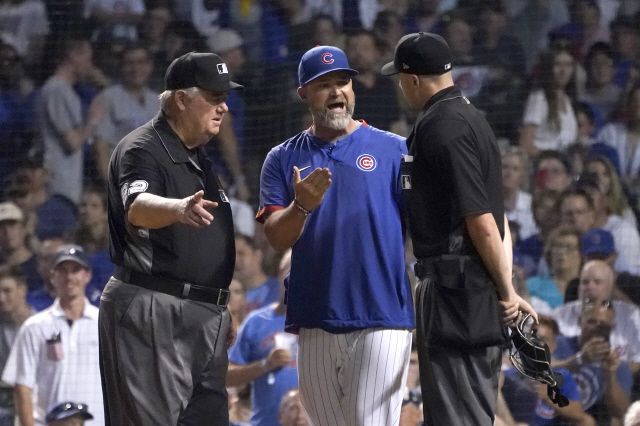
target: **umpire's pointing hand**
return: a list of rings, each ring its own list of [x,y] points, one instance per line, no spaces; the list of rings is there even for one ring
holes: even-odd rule
[[[328,168],[317,168],[304,179],[301,180],[300,172],[298,168],[294,166],[294,175],[293,179],[295,198],[300,206],[310,211],[317,208],[323,200],[325,194],[331,183],[331,173]]]
[[[219,203],[203,199],[204,191],[200,190],[193,195],[180,200],[178,212],[179,221],[188,225],[199,228],[208,226],[214,218],[212,214],[207,210],[217,207]]]

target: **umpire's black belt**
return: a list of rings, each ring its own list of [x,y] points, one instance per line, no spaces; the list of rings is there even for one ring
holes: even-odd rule
[[[166,278],[146,274],[127,268],[116,266],[113,276],[121,281],[154,291],[156,291],[177,297],[222,306],[226,306],[229,300],[230,294],[229,290],[225,289],[209,288]]]
[[[440,262],[459,262],[460,273],[464,273],[465,267],[465,263],[469,261],[475,261],[482,262],[478,257],[470,255],[463,255],[445,254],[443,255],[435,256],[418,260],[414,266],[414,271],[415,275],[419,280],[426,276],[435,272],[435,268],[434,264]]]

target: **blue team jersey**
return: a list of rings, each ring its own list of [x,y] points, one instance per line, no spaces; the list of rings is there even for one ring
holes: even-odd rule
[[[261,175],[261,209],[257,220],[263,219],[265,214],[289,206],[294,199],[293,178],[293,167],[309,168],[301,172],[302,180],[317,168],[328,168],[331,172],[332,183],[319,207],[312,212],[298,241],[293,245],[292,262],[287,298],[286,330],[295,332],[300,328],[320,328],[331,333],[340,333],[362,328],[381,327],[414,328],[414,320],[411,293],[404,261],[404,242],[401,218],[402,203],[400,177],[401,156],[407,152],[404,138],[369,126],[364,123],[350,134],[334,143],[327,143],[306,130],[271,150],[264,163]]]
[[[280,282],[274,277],[268,277],[267,281],[258,287],[251,289],[246,292],[246,298],[245,313],[253,312],[252,311],[278,301],[280,296]]]
[[[252,312],[245,320],[240,328],[236,342],[229,352],[229,361],[235,364],[244,365],[266,358],[275,345],[278,333],[284,333],[284,326],[285,318],[275,314],[274,306],[270,305]],[[297,336],[290,347],[293,357],[292,364],[273,372],[259,377],[252,383],[251,390],[252,413],[250,422],[252,426],[272,426],[281,425],[278,421],[278,412],[282,397],[291,389],[298,386],[297,365]]]

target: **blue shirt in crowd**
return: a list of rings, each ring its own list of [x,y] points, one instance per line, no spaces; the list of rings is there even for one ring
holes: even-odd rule
[[[246,292],[246,306],[245,308],[246,312],[250,312],[256,309],[266,306],[279,300],[280,292],[280,282],[274,277],[270,277],[263,284],[258,287],[251,289]]]

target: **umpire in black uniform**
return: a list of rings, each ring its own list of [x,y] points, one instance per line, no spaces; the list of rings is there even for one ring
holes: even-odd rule
[[[227,350],[235,335],[226,306],[235,262],[234,231],[229,201],[202,148],[219,130],[221,121],[228,109],[225,103],[230,90],[242,87],[230,81],[226,66],[216,54],[188,53],[173,61],[165,75],[166,91],[161,94],[161,110],[155,118],[126,136],[118,145],[111,159],[108,186],[108,206],[110,237],[110,255],[117,268],[102,294],[99,317],[100,359],[107,426],[190,425],[225,426],[229,425],[225,377],[228,363]]]
[[[451,75],[451,53],[445,41],[435,34],[419,33],[405,36],[397,43],[394,61],[384,66],[381,72],[386,75],[399,74],[400,86],[410,107],[422,110],[407,141],[409,154],[403,160],[402,183],[409,209],[409,225],[417,262],[416,273],[419,280],[416,295],[418,346],[421,383],[423,391],[425,426],[493,426],[501,358],[501,348],[508,340],[507,326],[512,325],[522,310],[536,315],[529,304],[516,294],[511,282],[511,243],[501,195],[501,157],[493,132],[483,116],[455,87]]]

